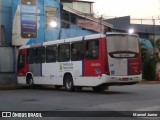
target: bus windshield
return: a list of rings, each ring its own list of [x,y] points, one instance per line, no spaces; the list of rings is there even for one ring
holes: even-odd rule
[[[115,35],[115,34],[113,35],[109,35],[107,38],[107,47],[108,53],[111,58],[133,58],[137,56],[139,52],[139,43],[138,36],[134,35],[119,34]]]

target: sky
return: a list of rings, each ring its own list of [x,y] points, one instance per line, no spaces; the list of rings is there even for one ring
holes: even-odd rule
[[[130,15],[133,18],[152,18],[152,15],[154,18],[158,18],[159,15],[160,17],[160,0],[91,0],[95,2],[94,7],[94,11],[95,13],[104,15],[110,17],[116,16],[117,17]]]

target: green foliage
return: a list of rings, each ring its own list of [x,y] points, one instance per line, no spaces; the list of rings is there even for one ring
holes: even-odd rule
[[[155,43],[156,45],[156,46],[160,52],[160,39],[159,39],[158,40],[157,39]]]
[[[148,53],[147,50],[148,52],[146,45],[144,43],[140,43],[141,53],[142,61],[145,61],[147,57]]]
[[[148,60],[144,61],[142,61],[143,65],[143,75],[144,79],[149,80],[155,80],[156,78],[156,71],[157,59],[155,58],[148,58]]]
[[[146,46],[145,44],[141,43],[140,44],[141,52],[142,60],[142,64],[143,78],[147,80],[155,80],[156,78],[156,66],[159,61],[160,63],[160,57],[159,59],[158,53],[160,49],[160,39],[159,39],[155,41],[154,40],[150,40],[151,43],[153,47],[153,49],[149,51]]]

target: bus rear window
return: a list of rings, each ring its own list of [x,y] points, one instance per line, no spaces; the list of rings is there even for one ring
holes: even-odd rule
[[[139,52],[139,41],[137,36],[131,35],[111,35],[107,37],[107,45],[108,55],[109,53],[110,57],[121,58],[129,58],[136,57]]]

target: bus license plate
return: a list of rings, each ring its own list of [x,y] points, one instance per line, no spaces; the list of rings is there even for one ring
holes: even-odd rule
[[[122,78],[122,81],[128,81],[128,78]]]

